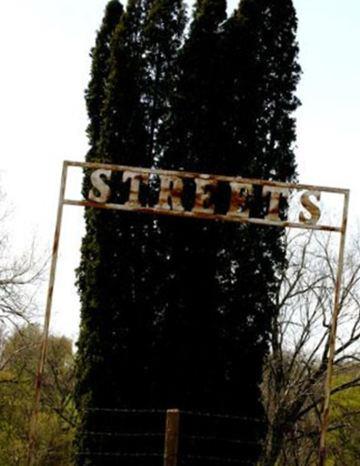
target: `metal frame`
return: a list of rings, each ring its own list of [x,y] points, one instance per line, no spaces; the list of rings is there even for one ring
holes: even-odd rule
[[[328,344],[329,348],[328,364],[324,392],[324,400],[320,438],[319,466],[324,466],[326,459],[326,436],[329,424],[331,389],[335,354],[338,319],[341,308],[340,296],[344,266],[345,247],[348,218],[350,190],[302,184],[278,182],[244,178],[201,174],[189,172],[181,172],[153,169],[147,169],[107,164],[64,161],[62,171],[59,199],[53,245],[42,341],[40,357],[36,375],[34,408],[30,424],[28,454],[27,465],[33,466],[37,424],[40,406],[41,390],[47,354],[52,303],[59,247],[63,210],[64,205],[80,206],[114,210],[133,211],[154,214],[237,222],[247,224],[265,225],[274,227],[305,229],[340,233],[338,267],[335,288],[334,307],[332,317],[332,321]],[[141,173],[146,175],[155,174],[162,176],[181,176],[181,178],[201,179],[207,181],[234,182],[264,186],[284,188],[299,191],[306,190],[337,194],[344,196],[342,223],[340,227],[284,221],[271,221],[263,219],[234,217],[227,215],[209,214],[160,210],[148,207],[137,207],[133,205],[101,204],[90,201],[74,201],[65,198],[67,176],[69,167],[77,167],[87,169],[104,169],[112,171],[123,171]]]

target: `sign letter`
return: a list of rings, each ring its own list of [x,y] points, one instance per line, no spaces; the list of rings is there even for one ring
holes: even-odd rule
[[[230,208],[228,212],[228,216],[237,216],[246,219],[248,219],[250,215],[248,199],[252,196],[253,192],[253,186],[250,184],[243,184],[236,182],[230,182],[231,192],[231,197]]]
[[[312,202],[311,197],[313,196],[319,202],[321,198],[321,193],[318,191],[307,191],[302,194],[301,199],[301,203],[304,208],[310,213],[310,218],[307,218],[304,213],[305,212],[300,212],[299,219],[301,223],[312,225],[316,225],[320,219],[321,213],[320,209],[317,205]]]
[[[196,186],[195,205],[193,209],[193,213],[199,213],[214,214],[214,207],[211,198],[213,190],[216,186],[216,182],[211,180],[201,179],[203,178],[198,178],[194,181],[196,182]]]
[[[183,188],[183,184],[181,178],[173,176],[161,176],[161,183],[159,199],[158,203],[158,207],[165,210],[184,211],[183,207],[181,203],[181,196]]]
[[[263,191],[263,195],[266,196],[270,193],[270,200],[269,205],[268,212],[265,218],[269,221],[277,222],[281,221],[279,215],[280,205],[280,201],[281,197],[288,198],[289,196],[289,189],[280,187],[265,186]]]
[[[123,174],[123,179],[125,183],[130,179],[130,183],[129,198],[127,204],[131,206],[132,208],[136,208],[140,206],[139,197],[140,185],[144,182],[148,182],[149,178],[149,174],[144,174],[131,171],[125,171]]]
[[[108,180],[112,179],[111,178],[111,170],[98,169],[91,174],[91,180],[92,188],[89,192],[88,199],[92,201],[99,203],[106,203],[110,197],[111,191],[109,186],[104,182],[103,177]]]

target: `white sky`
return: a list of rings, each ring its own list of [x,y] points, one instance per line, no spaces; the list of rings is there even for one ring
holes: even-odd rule
[[[0,88],[0,161],[1,185],[14,211],[11,229],[13,244],[20,249],[24,248],[35,234],[40,249],[50,251],[55,219],[61,164],[64,159],[83,160],[87,147],[85,132],[87,123],[83,92],[87,85],[90,66],[89,51],[95,41],[95,32],[100,24],[106,0],[0,0],[0,55],[1,59]],[[360,196],[358,179],[359,159],[358,137],[360,133],[360,65],[358,49],[360,42],[360,0],[345,0],[340,4],[334,0],[295,0],[299,18],[300,61],[304,72],[299,92],[303,105],[298,112],[298,140],[297,157],[301,182],[352,188],[351,223],[355,224],[360,219],[357,207]],[[66,207],[61,241],[59,269],[54,300],[53,329],[75,338],[79,320],[79,306],[74,285],[74,269],[77,265],[82,228],[82,208]],[[236,5],[237,0],[228,1],[230,10]],[[45,288],[41,293],[45,298]]]

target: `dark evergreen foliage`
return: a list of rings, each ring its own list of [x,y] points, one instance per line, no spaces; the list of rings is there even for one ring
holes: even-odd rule
[[[243,176],[249,176],[286,181],[293,179],[296,173],[296,167],[293,151],[296,137],[295,122],[292,113],[300,103],[294,93],[299,80],[300,70],[297,60],[298,46],[295,38],[297,26],[296,14],[291,0],[242,0],[238,9],[227,22],[224,28],[223,56],[225,63],[226,75],[224,83],[227,90],[227,105],[232,106],[232,112],[226,111],[223,116],[226,129],[226,140],[229,145],[226,150],[227,158],[226,165],[230,171],[239,167],[239,158],[243,159],[242,166]]]
[[[149,262],[156,268],[156,261],[149,248],[150,234],[154,229],[152,218],[133,214],[86,210],[86,234],[82,246],[82,258],[78,273],[78,284],[82,305],[81,331],[78,345],[76,398],[80,419],[76,444],[78,465],[117,464],[117,457],[97,455],[100,451],[132,453],[144,449],[144,445],[119,443],[119,438],[96,433],[106,432],[121,435],[122,431],[146,431],[146,423],[143,419],[134,425],[131,416],[126,420],[114,412],[102,411],[103,408],[144,408],[152,406],[153,383],[149,373],[153,348],[154,313],[151,307],[151,300],[153,284],[149,276]],[[93,72],[87,95],[90,123],[89,138],[91,146],[87,160],[138,166],[150,166],[156,156],[158,131],[168,112],[168,94],[172,79],[169,73],[178,48],[185,23],[184,9],[181,1],[175,2],[160,0],[129,0],[125,13],[112,22],[112,31],[104,32],[115,2],[109,3],[93,54]],[[112,201],[118,201],[122,199],[129,187],[114,175],[112,179]],[[88,180],[85,176],[84,195],[88,192]]]
[[[145,70],[144,99],[147,105],[147,119],[149,138],[147,153],[153,164],[160,158],[163,150],[160,139],[163,132],[165,123],[170,118],[170,99],[176,79],[176,64],[178,51],[180,47],[186,19],[184,5],[182,0],[157,0],[152,2],[144,27]]]
[[[91,78],[88,88],[85,95],[88,113],[90,121],[87,131],[89,142],[90,150],[87,156],[87,161],[91,161],[96,160],[96,150],[100,135],[101,121],[101,113],[104,101],[105,85],[109,72],[110,43],[113,32],[123,13],[123,5],[117,0],[113,0],[108,3],[101,28],[98,33],[95,46],[91,52],[92,63]]]
[[[92,413],[86,410],[98,404],[102,394],[98,381],[103,379],[106,384],[111,380],[112,370],[108,356],[109,352],[109,335],[111,331],[111,324],[109,329],[107,321],[111,315],[111,309],[106,309],[103,313],[102,304],[107,297],[108,289],[104,272],[109,269],[108,254],[103,243],[107,241],[106,234],[106,220],[102,213],[89,209],[85,212],[86,234],[83,239],[81,253],[81,263],[78,270],[78,284],[81,300],[81,329],[78,343],[77,368],[76,404],[79,411],[79,427],[76,440],[76,454],[82,453],[88,450],[96,450],[96,443],[89,439],[84,432],[94,430],[95,421]],[[119,1],[110,1],[106,9],[102,25],[98,33],[95,46],[91,51],[92,62],[91,79],[86,94],[86,100],[89,119],[88,134],[90,148],[87,155],[86,160],[91,162],[104,160],[99,151],[102,115],[110,66],[110,45],[114,31],[123,14],[123,7]],[[78,455],[75,462],[80,465],[94,464],[90,458]],[[86,197],[90,185],[86,176],[83,185],[83,193]]]
[[[225,134],[224,146],[226,150],[223,164],[228,174],[239,174],[246,177],[294,181],[297,173],[294,154],[295,124],[292,113],[300,103],[294,95],[301,71],[297,61],[298,48],[295,35],[297,26],[296,16],[291,0],[242,0],[238,9],[224,27],[223,58],[227,76],[223,83],[225,89],[229,91],[222,118]],[[242,228],[235,225],[225,225],[223,231],[223,243],[227,249],[217,249],[223,261],[218,273],[222,278],[223,303],[227,303],[223,322],[225,331],[223,340],[225,360],[230,374],[230,389],[241,393],[241,398],[248,401],[248,405],[238,406],[243,413],[262,418],[262,408],[260,404],[260,385],[262,377],[262,361],[267,352],[271,320],[274,316],[274,302],[279,282],[279,270],[286,266],[282,232],[277,229],[248,227]],[[253,430],[249,429],[247,435],[249,440],[261,440],[265,431],[258,427]],[[260,214],[267,209],[268,200],[264,202],[259,193],[259,197],[253,208]],[[236,367],[243,367],[247,383],[243,384]],[[246,459],[255,462],[256,452],[249,450],[249,455]],[[235,265],[235,272],[233,276],[230,272]]]
[[[260,393],[263,360],[267,352],[271,319],[274,315],[274,303],[280,269],[286,265],[281,231],[264,228],[189,222],[173,219],[162,219],[160,223],[163,237],[162,246],[168,244],[169,263],[167,273],[171,278],[167,285],[169,292],[165,317],[167,366],[172,368],[166,392],[173,405],[188,409],[200,409],[254,419],[228,428],[219,424],[218,436],[233,435],[241,442],[241,460],[255,463],[261,453],[261,443],[267,426]],[[161,162],[165,168],[289,181],[296,177],[294,156],[295,126],[292,113],[299,104],[294,95],[300,72],[297,62],[296,17],[291,1],[242,1],[234,15],[225,23],[224,1],[203,1],[197,3],[189,36],[179,56],[179,76],[173,106],[169,144]],[[217,449],[206,444],[207,453],[222,457],[239,454],[238,449],[223,445]],[[259,191],[253,207],[261,217],[266,212],[267,202],[263,200]],[[200,447],[188,445],[188,449],[204,454]],[[207,423],[197,426],[206,431]]]
[[[146,431],[147,421],[134,422],[109,413],[107,417],[93,408],[174,408],[225,415],[236,415],[237,419],[208,418],[188,415],[183,421],[182,464],[189,464],[186,455],[219,457],[218,465],[229,456],[254,465],[260,454],[266,423],[260,396],[263,360],[268,348],[269,333],[280,269],[286,265],[281,231],[170,218],[153,219],[136,214],[88,210],[86,214],[86,235],[83,241],[78,281],[82,305],[82,318],[77,367],[77,402],[81,420],[77,440],[78,452],[98,452],[99,438],[85,433],[103,430],[121,433],[121,423],[133,432]],[[125,14],[117,1],[110,2],[93,53],[92,77],[86,96],[90,121],[88,132],[90,147],[87,159],[125,165],[166,168],[290,181],[297,176],[294,156],[295,124],[292,114],[299,104],[294,95],[300,72],[297,62],[296,17],[291,0],[242,0],[236,12],[227,20],[225,0],[197,0],[188,36],[182,45],[185,22],[184,6],[182,0],[129,0]],[[118,458],[79,455],[77,465],[118,464]],[[112,176],[112,201],[122,201],[128,188],[119,177]],[[228,441],[195,443],[188,437],[195,434],[218,436]],[[110,439],[105,445],[106,451],[127,452],[129,446]],[[259,192],[253,207],[261,217],[266,212],[267,204]],[[208,466],[207,460],[193,460],[193,466]],[[143,459],[120,463],[144,465]],[[159,459],[148,459],[146,464],[160,465]],[[139,451],[148,446],[130,444]],[[87,195],[88,183],[86,176],[83,191]],[[151,188],[144,190],[144,203]],[[186,190],[194,190],[190,182]]]
[[[217,357],[216,338],[217,327],[216,316],[216,266],[214,259],[212,239],[217,227],[200,221],[184,221],[180,219],[167,219],[163,218],[158,221],[161,238],[160,246],[168,258],[160,281],[164,283],[163,327],[161,331],[164,341],[163,356],[168,373],[162,387],[163,395],[169,405],[185,408],[198,409],[209,407],[209,400],[215,392],[214,384],[217,372],[216,361]],[[217,100],[216,89],[219,53],[216,52],[220,44],[219,27],[226,14],[226,1],[199,1],[195,7],[193,21],[190,28],[190,34],[179,55],[175,93],[171,100],[172,110],[167,126],[167,145],[159,163],[162,168],[184,169],[194,171],[213,172],[213,166],[219,145],[216,139],[219,122],[216,114]],[[195,187],[191,185],[187,188],[191,191]]]

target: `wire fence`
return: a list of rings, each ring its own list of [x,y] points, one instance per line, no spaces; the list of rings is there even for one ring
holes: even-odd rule
[[[76,456],[82,459],[79,463],[88,464],[134,466],[219,466],[231,464],[242,466],[248,466],[256,464],[262,444],[265,423],[264,419],[255,419],[244,416],[200,411],[162,410],[103,408],[90,408],[84,413],[85,425],[92,429],[78,429],[79,446]]]

